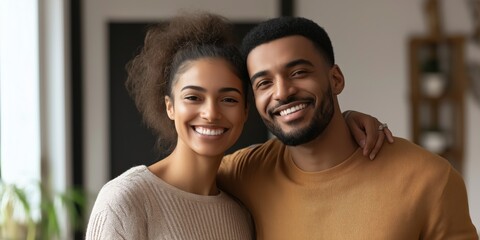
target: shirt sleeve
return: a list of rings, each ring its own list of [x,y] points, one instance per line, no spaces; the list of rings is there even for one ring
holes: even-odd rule
[[[467,194],[465,185],[463,180],[459,173],[452,168],[450,168],[447,180],[442,193],[437,202],[432,203],[433,205],[432,211],[430,214],[430,218],[427,224],[424,239],[461,240],[478,240],[478,236],[475,227],[472,222],[469,213]]]
[[[238,165],[241,159],[239,152],[238,151],[232,154],[224,156],[224,157],[218,170],[217,177],[217,182],[220,188],[228,193],[233,196],[238,197],[239,191],[239,186],[236,184],[239,182],[238,175],[240,171]]]
[[[94,205],[92,211],[87,227],[86,236],[86,240],[102,240],[106,239],[139,240],[148,239],[148,235],[147,228],[148,224],[145,219],[142,204],[138,203],[144,198],[135,198],[136,194],[118,186],[117,184],[108,184],[102,188],[102,189],[98,195]]]
[[[261,144],[255,144],[242,149],[238,150],[231,154],[224,156],[218,171],[217,176],[217,182],[220,188],[239,199],[244,200],[250,185],[249,177],[247,176],[247,172],[252,172],[249,170],[257,165],[252,165],[252,161],[254,162],[259,159],[255,150],[261,146]]]
[[[88,225],[86,233],[86,240],[91,240],[114,239],[120,239],[124,240],[129,239],[126,234],[125,230],[122,226],[121,221],[117,215],[110,211],[101,211],[91,216]]]

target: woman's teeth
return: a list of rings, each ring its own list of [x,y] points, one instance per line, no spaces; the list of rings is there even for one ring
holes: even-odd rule
[[[222,134],[224,131],[224,129],[219,128],[213,129],[201,127],[195,127],[194,130],[198,133],[203,135],[216,136]]]

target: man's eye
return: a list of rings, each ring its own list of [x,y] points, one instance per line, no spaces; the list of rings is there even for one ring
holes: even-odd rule
[[[256,85],[256,87],[260,89],[260,88],[264,88],[268,86],[269,85],[271,81],[265,80],[260,80]]]
[[[303,70],[297,70],[299,71],[295,71],[290,75],[293,77],[299,77],[303,76],[308,73],[307,71]]]

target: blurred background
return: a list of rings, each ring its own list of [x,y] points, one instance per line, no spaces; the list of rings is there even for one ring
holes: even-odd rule
[[[152,23],[165,23],[180,10],[207,10],[228,17],[235,25],[239,39],[258,22],[281,15],[303,16],[312,19],[327,30],[333,43],[337,62],[346,77],[346,88],[340,96],[340,103],[343,111],[351,109],[367,113],[388,124],[394,135],[409,139],[446,158],[461,172],[466,182],[472,219],[476,227],[480,227],[480,0],[366,0],[362,1],[350,0],[266,0],[262,1],[178,0],[0,0],[0,175],[2,186],[1,197],[5,199],[7,186],[15,186],[25,190],[26,199],[35,207],[47,194],[58,209],[58,219],[69,218],[63,204],[53,198],[77,189],[85,192],[72,198],[73,212],[85,204],[85,220],[100,188],[108,181],[134,165],[152,163],[162,155],[153,148],[155,139],[141,123],[141,119],[123,87],[126,75],[124,65],[141,47],[146,29]],[[245,133],[232,150],[269,138],[267,133],[253,108]],[[29,210],[15,211],[9,216],[20,221],[35,222],[42,218],[43,210],[33,207]],[[58,223],[60,239],[82,239],[82,226],[73,234],[69,234],[75,226],[65,223]],[[5,227],[6,210],[0,213],[0,221]],[[39,182],[42,188],[31,187],[32,182]],[[21,203],[16,208],[25,209]]]

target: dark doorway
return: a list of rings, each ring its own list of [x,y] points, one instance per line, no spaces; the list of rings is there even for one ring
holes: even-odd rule
[[[163,155],[154,149],[155,139],[150,130],[143,125],[141,117],[129,96],[124,86],[127,75],[125,68],[126,63],[137,53],[142,46],[146,31],[150,23],[129,23],[113,22],[109,24],[109,92],[110,112],[109,116],[110,130],[110,178],[114,178],[133,166],[140,165],[150,165],[159,159]],[[228,153],[238,149],[252,144],[266,141],[268,137],[268,133],[262,121],[259,116],[251,97],[250,104],[249,118],[245,126],[244,131],[237,143],[228,150]],[[249,29],[256,25],[255,23],[237,23],[235,26],[235,32],[239,41]]]

